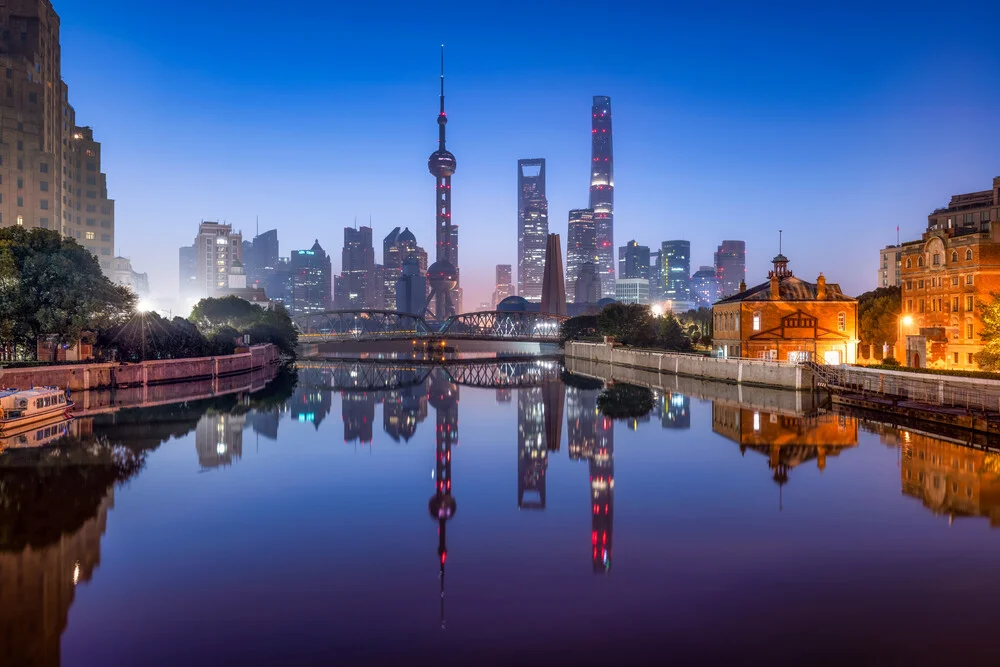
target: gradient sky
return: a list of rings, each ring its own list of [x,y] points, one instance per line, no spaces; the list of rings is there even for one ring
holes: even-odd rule
[[[611,95],[615,117],[615,246],[634,238],[646,246],[681,237],[692,242],[692,269],[711,262],[714,249],[724,237],[748,240],[748,283],[762,282],[782,228],[793,271],[810,280],[821,271],[853,296],[874,286],[878,248],[895,241],[898,224],[904,241],[920,236],[929,213],[956,193],[988,189],[1000,169],[1000,94],[996,40],[1000,2],[687,3],[619,2],[448,3],[303,1],[284,5],[258,0],[202,0],[196,7],[122,0],[53,0],[62,20],[63,71],[79,123],[93,126],[101,143],[110,196],[116,199],[116,244],[137,270],[149,272],[153,296],[177,295],[177,247],[191,243],[201,219],[230,221],[250,238],[258,215],[261,231],[278,227],[282,256],[319,240],[339,269],[344,227],[372,219],[379,262],[382,238],[395,226],[409,226],[433,255],[433,182],[425,161],[436,146],[438,47],[447,44],[449,148],[458,158],[452,200],[467,311],[489,298],[495,263],[516,263],[516,160],[546,157],[551,231],[566,236],[567,210],[588,204],[591,96]]]

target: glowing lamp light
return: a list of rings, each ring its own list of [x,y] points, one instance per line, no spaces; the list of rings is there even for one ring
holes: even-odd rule
[[[656,317],[660,317],[663,313],[663,309],[661,305],[656,304],[651,307],[652,314]]]
[[[153,311],[152,305],[149,301],[141,300],[137,303],[136,310],[139,313],[147,313]]]
[[[902,322],[904,326],[909,326],[913,323],[913,319],[911,316],[907,315],[902,318]]]

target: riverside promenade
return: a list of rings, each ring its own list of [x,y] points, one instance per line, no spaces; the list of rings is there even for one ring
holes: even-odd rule
[[[154,360],[135,363],[86,363],[11,369],[0,369],[0,386],[26,388],[33,386],[57,386],[74,392],[90,390],[147,386],[219,378],[243,374],[278,363],[280,356],[278,349],[272,344],[249,347],[247,352],[230,355],[184,359]]]

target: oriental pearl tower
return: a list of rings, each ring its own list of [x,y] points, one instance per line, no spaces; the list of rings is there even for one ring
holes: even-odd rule
[[[451,224],[451,178],[457,167],[455,156],[446,149],[446,131],[447,117],[445,111],[444,80],[444,48],[442,44],[441,58],[440,95],[440,112],[437,120],[439,128],[439,148],[429,157],[428,164],[429,171],[436,178],[436,261],[428,268],[426,276],[431,289],[425,308],[430,315],[440,321],[456,314],[452,293],[458,285],[457,252],[457,228]],[[431,311],[431,302],[435,305]]]

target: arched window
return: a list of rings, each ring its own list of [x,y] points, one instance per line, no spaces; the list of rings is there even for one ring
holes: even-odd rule
[[[912,260],[911,258],[907,258],[906,261],[906,268],[912,268]]]
[[[970,248],[966,250],[966,252],[965,257],[966,261],[971,261],[973,258],[973,253],[971,249],[972,248]]]
[[[761,331],[761,313],[758,311],[753,313],[752,327],[754,331]]]
[[[955,263],[956,262],[958,261],[958,255],[957,251],[953,251],[951,257],[951,262]]]
[[[838,331],[846,331],[846,313],[842,311],[838,313]]]
[[[924,265],[924,259],[921,255],[921,257],[918,257],[918,267],[923,267]]]

